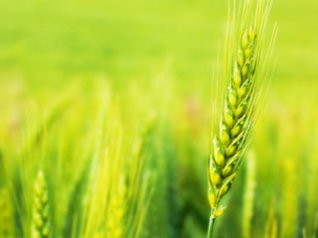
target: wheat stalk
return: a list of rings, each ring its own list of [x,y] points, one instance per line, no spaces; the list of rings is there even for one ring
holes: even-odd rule
[[[48,192],[46,182],[42,170],[40,170],[37,175],[34,186],[34,197],[33,206],[32,229],[32,238],[48,238],[51,236],[50,221],[50,216],[48,196]]]
[[[243,6],[241,31],[239,37],[238,45],[235,49],[234,60],[230,62],[231,70],[228,85],[223,103],[222,115],[219,121],[217,131],[214,135],[212,152],[209,160],[208,173],[209,182],[208,195],[211,211],[208,232],[208,237],[212,237],[214,223],[216,218],[223,214],[225,206],[221,204],[221,200],[229,191],[236,176],[241,163],[251,129],[254,122],[255,108],[255,104],[258,99],[258,90],[256,83],[256,69],[260,63],[260,48],[262,45],[262,34],[267,19],[269,7],[269,2],[264,1],[259,1],[256,7],[256,12],[253,19],[249,10],[252,6],[250,1],[245,1]],[[233,49],[231,45],[227,45],[227,50]],[[228,33],[233,35],[233,32]]]

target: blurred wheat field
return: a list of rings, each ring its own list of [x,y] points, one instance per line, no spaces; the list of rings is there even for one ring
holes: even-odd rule
[[[206,237],[210,209],[207,198],[207,164],[211,146],[212,96],[213,64],[218,59],[224,38],[228,6],[226,1],[151,1],[78,1],[14,0],[0,2],[0,238],[19,237],[63,237],[67,238],[130,237]],[[318,50],[318,2],[313,0],[297,1],[274,1],[268,25],[278,24],[278,35],[271,64],[273,69],[264,104],[255,126],[246,159],[234,183],[226,212],[215,227],[215,237],[273,238],[280,237],[296,237],[311,238],[318,237]]]

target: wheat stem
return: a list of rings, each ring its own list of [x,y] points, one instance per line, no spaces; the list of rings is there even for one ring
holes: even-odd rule
[[[210,216],[208,229],[208,233],[207,238],[213,238],[213,230],[215,222],[215,217],[213,215],[213,211]]]

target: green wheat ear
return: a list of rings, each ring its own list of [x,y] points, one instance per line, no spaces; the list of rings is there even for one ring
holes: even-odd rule
[[[255,1],[244,0],[242,3],[242,19],[236,17],[236,9],[234,9],[233,16],[228,29],[228,41],[226,45],[226,52],[227,56],[224,68],[231,71],[225,74],[228,79],[226,92],[222,104],[221,116],[214,135],[211,155],[209,159],[208,170],[208,196],[211,209],[210,219],[208,233],[208,238],[212,237],[213,231],[213,227],[215,220],[223,214],[225,206],[221,204],[224,196],[228,194],[241,164],[249,135],[253,124],[256,109],[255,105],[260,99],[259,83],[257,79],[259,75],[263,78],[261,83],[262,85],[268,76],[264,70],[267,63],[267,58],[271,52],[271,48],[276,34],[275,28],[265,56],[263,53],[264,31],[266,25],[271,4],[271,0],[263,0]],[[238,25],[235,20],[240,19],[240,31],[238,37],[238,42],[236,45],[235,34]]]
[[[254,52],[256,44],[256,36],[253,25],[244,31],[241,37],[240,46],[238,49],[229,87],[227,91],[227,98],[225,103],[225,107],[219,128],[219,133],[213,138],[213,152],[209,161],[209,200],[212,211],[212,217],[215,218],[223,214],[224,207],[219,205],[221,199],[229,190],[236,175],[237,171],[242,159],[242,151],[245,146],[247,137],[249,133],[252,121],[251,118],[252,107],[254,98],[254,83],[255,61]]]
[[[31,229],[32,234],[31,238],[47,238],[51,237],[50,226],[50,214],[48,196],[48,192],[46,183],[44,175],[42,171],[40,170],[37,175],[34,186],[34,194],[32,224],[32,231]]]

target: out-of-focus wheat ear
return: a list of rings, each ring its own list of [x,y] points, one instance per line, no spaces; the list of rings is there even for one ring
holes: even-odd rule
[[[278,238],[279,236],[278,221],[276,216],[275,213],[273,205],[271,205],[269,209],[269,214],[267,219],[266,224],[264,235],[264,238]]]
[[[156,129],[158,122],[158,116],[156,112],[151,112],[147,117],[143,124],[140,134],[136,139],[131,152],[132,159],[129,165],[129,169],[128,180],[132,187],[127,191],[127,195],[131,205],[127,209],[126,220],[127,218],[127,227],[130,227],[130,231],[125,235],[129,238],[138,237],[143,237],[144,233],[148,233],[147,227],[145,227],[146,217],[151,208],[149,208],[150,203],[153,197],[153,190],[150,186],[152,182],[148,166],[149,160],[148,162],[149,151],[151,148],[151,140]],[[140,211],[137,215],[135,211]]]
[[[3,188],[1,189],[0,190],[0,238],[11,238],[15,237],[14,234],[14,219],[12,199],[11,200],[10,194],[7,188]]]
[[[251,236],[250,231],[251,233],[251,224],[253,215],[254,203],[255,194],[256,182],[256,168],[255,153],[252,151],[250,151],[247,156],[247,163],[245,183],[244,203],[243,212],[242,224],[243,236],[245,238],[250,238]]]
[[[110,199],[108,211],[108,217],[106,221],[106,229],[107,237],[118,238],[124,237],[124,218],[126,207],[126,186],[124,176],[123,176],[119,178],[118,177],[119,181],[118,186],[113,189],[114,190],[111,194]]]
[[[51,237],[51,229],[50,212],[48,192],[47,185],[45,179],[45,177],[41,169],[39,171],[35,180],[34,187],[34,197],[32,209],[33,209],[31,231],[31,237],[34,238],[47,238]]]

